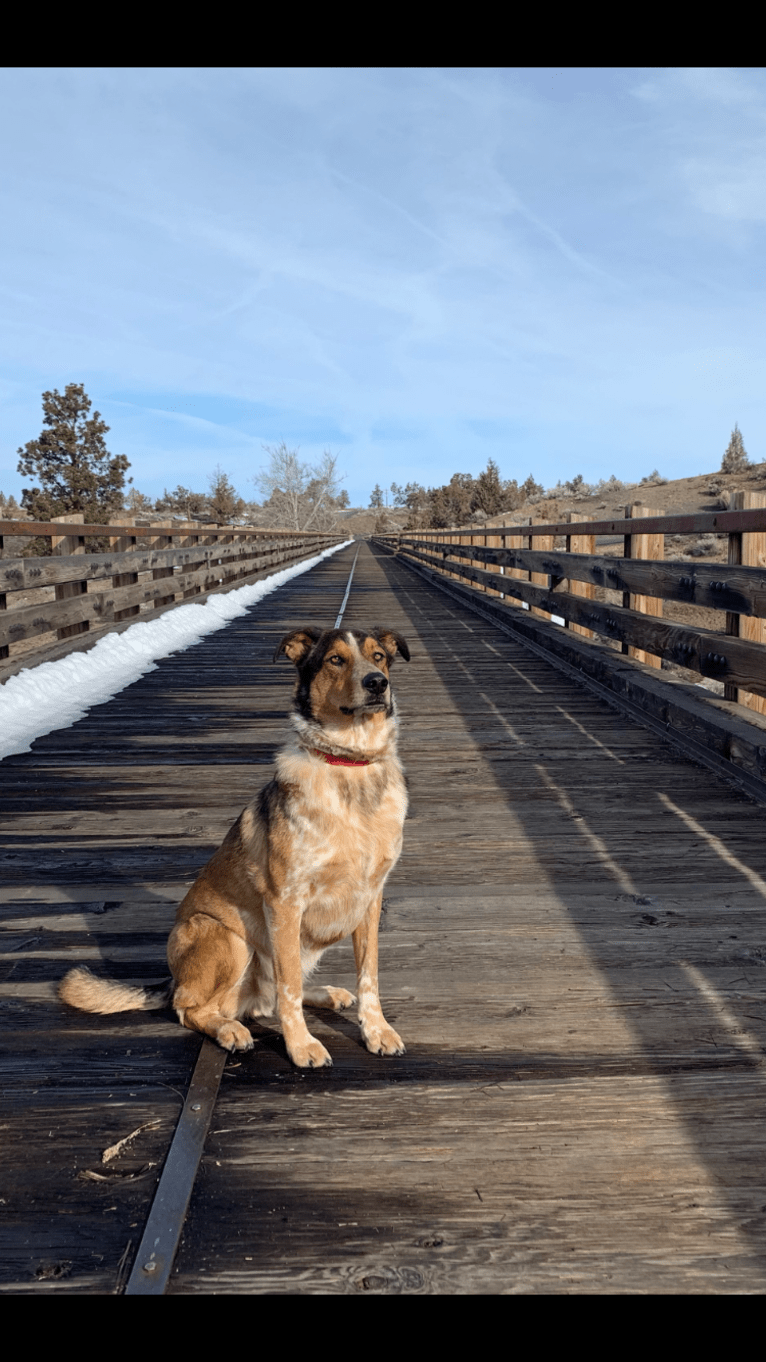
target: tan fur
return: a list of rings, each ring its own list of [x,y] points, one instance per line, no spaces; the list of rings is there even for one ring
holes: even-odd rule
[[[249,1050],[254,1042],[244,1020],[277,1011],[290,1058],[299,1067],[330,1065],[330,1053],[307,1029],[302,1004],[339,1009],[352,1005],[354,996],[342,988],[306,986],[325,948],[351,934],[357,967],[359,1024],[368,1050],[385,1055],[404,1053],[402,1041],[383,1016],[378,995],[378,928],[384,882],[400,853],[408,797],[396,748],[396,715],[387,675],[397,648],[408,658],[406,643],[385,629],[368,634],[304,629],[287,636],[278,647],[299,667],[293,732],[277,756],[275,779],[243,812],[179,906],[168,944],[168,960],[173,978],[172,1003],[182,1024],[211,1036],[227,1050]],[[162,1005],[171,996],[100,980],[81,967],[68,973],[60,987],[60,997],[75,1007],[98,1013]],[[350,766],[328,764],[321,753],[367,763]]]

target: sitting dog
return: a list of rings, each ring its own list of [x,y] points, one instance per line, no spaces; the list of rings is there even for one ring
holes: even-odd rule
[[[245,809],[180,904],[167,947],[173,982],[166,990],[149,990],[98,979],[82,966],[69,972],[60,984],[60,997],[75,1008],[100,1013],[159,1008],[171,1002],[183,1026],[205,1033],[229,1051],[251,1050],[254,1038],[241,1019],[278,1013],[289,1057],[299,1068],[330,1065],[331,1054],[307,1029],[302,1004],[338,1010],[352,1005],[355,996],[340,987],[310,987],[309,979],[326,947],[351,934],[357,967],[358,1017],[367,1049],[381,1055],[404,1054],[403,1042],[383,1016],[378,994],[378,929],[384,883],[400,854],[408,796],[396,748],[396,713],[388,672],[397,653],[409,661],[408,644],[388,629],[374,628],[370,632],[306,627],[286,635],[275,650],[275,661],[283,652],[297,667],[292,734],[277,756],[275,777]]]

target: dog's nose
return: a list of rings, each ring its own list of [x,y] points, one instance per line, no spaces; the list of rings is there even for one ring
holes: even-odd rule
[[[385,691],[388,685],[388,680],[381,672],[373,672],[366,675],[362,680],[362,686],[374,695],[382,695]]]

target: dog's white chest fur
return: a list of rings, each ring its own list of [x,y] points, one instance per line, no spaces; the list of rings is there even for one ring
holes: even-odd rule
[[[363,767],[342,767],[326,764],[321,757],[295,750],[282,753],[278,762],[278,778],[282,788],[290,791],[285,811],[291,831],[289,864],[286,868],[281,892],[299,907],[303,921],[303,932],[318,942],[347,935],[358,925],[400,854],[407,801],[404,779],[395,757]]]

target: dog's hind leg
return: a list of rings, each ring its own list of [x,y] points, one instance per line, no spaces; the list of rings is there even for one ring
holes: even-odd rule
[[[405,1047],[397,1032],[388,1024],[382,1011],[379,998],[378,977],[378,929],[382,903],[382,891],[372,902],[365,917],[353,933],[353,941],[358,980],[358,1016],[363,1037],[369,1051],[382,1055],[404,1054]]]
[[[323,1008],[327,1008],[337,1011],[350,1007],[356,1000],[354,995],[344,988],[329,986],[303,986],[303,1004]]]
[[[304,1005],[340,1011],[353,1005],[356,1000],[355,996],[346,989],[334,986],[311,985],[309,981],[323,954],[325,947],[312,945],[302,940],[301,951],[301,964],[303,979],[303,989],[302,996]]]
[[[176,926],[171,934],[168,947],[168,959],[176,984],[172,1003],[182,1024],[207,1035],[228,1051],[250,1050],[254,1043],[250,1031],[237,1019],[242,1012],[242,994],[250,995],[246,982],[253,953],[244,940],[204,913],[198,913]]]

